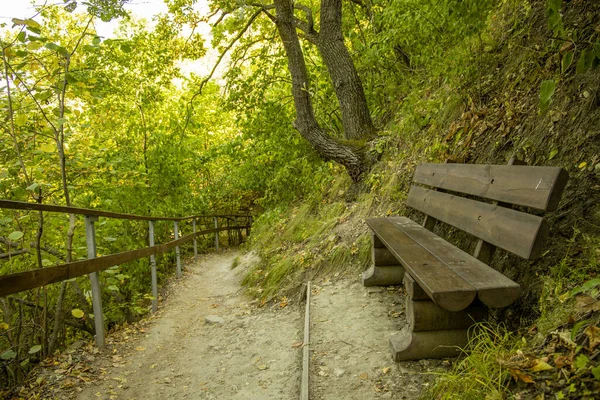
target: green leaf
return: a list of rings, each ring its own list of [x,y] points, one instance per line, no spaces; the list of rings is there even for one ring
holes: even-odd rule
[[[549,155],[548,160],[552,160],[558,153],[558,149],[557,148],[553,148],[550,152]]]
[[[25,31],[22,31],[18,34],[17,39],[22,43],[24,43],[26,41],[26,37],[27,35]]]
[[[0,358],[4,360],[9,360],[15,358],[17,354],[12,350],[9,349],[0,355]]]
[[[574,366],[578,369],[582,369],[586,367],[589,361],[588,357],[582,354],[578,355],[580,356],[577,356],[574,362]]]
[[[579,59],[576,66],[576,72],[579,74],[587,72],[591,67],[595,57],[595,52],[594,52],[590,50],[586,49],[582,51]]]
[[[552,80],[547,80],[542,83],[540,89],[540,108],[543,112],[548,108],[551,99],[555,91],[556,87],[556,83]]]
[[[123,52],[128,53],[130,53],[132,50],[131,46],[127,44],[123,43],[122,45],[121,43],[121,48]]]
[[[50,143],[46,143],[41,145],[40,148],[43,152],[49,153],[53,153],[56,149],[55,145]]]
[[[8,235],[8,239],[12,241],[16,241],[22,238],[23,236],[23,232],[19,231],[15,231]]]
[[[580,321],[576,324],[574,326],[571,333],[571,340],[574,341],[579,331],[583,326],[588,325],[589,325],[590,321],[588,320],[583,320],[581,321]]]
[[[20,127],[25,125],[27,121],[27,115],[25,114],[18,114],[15,119],[15,124]]]
[[[571,66],[573,59],[574,54],[573,51],[567,51],[563,56],[561,62],[561,72],[564,74],[569,67]]]
[[[591,371],[594,377],[598,380],[600,380],[600,365],[597,366],[592,368],[591,367]]]
[[[28,352],[30,354],[34,354],[40,351],[42,347],[40,344],[39,344],[31,347]]]
[[[111,285],[107,287],[107,289],[113,291],[118,292],[119,290],[119,288],[118,287],[114,285]]]
[[[101,38],[97,36],[95,36],[92,41],[92,44],[96,46],[100,44],[101,42]]]
[[[56,51],[59,47],[58,45],[52,42],[48,43],[46,43],[45,46],[48,49],[54,51]]]
[[[57,123],[57,124],[59,127],[63,125],[67,122],[67,119],[63,118],[58,118]]]
[[[595,53],[596,58],[600,58],[600,42],[596,42],[593,46]]]
[[[71,312],[71,313],[74,317],[79,319],[84,317],[85,314],[84,313],[81,309],[73,309]]]
[[[37,50],[42,47],[42,43],[37,41],[32,41],[27,44],[27,49],[31,51],[33,51]]]
[[[33,191],[38,188],[39,184],[38,183],[34,183],[32,184],[26,188],[28,190]]]

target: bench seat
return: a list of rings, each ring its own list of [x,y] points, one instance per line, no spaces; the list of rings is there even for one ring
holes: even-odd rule
[[[409,219],[405,217],[394,217],[390,218],[375,218],[367,220],[367,224],[378,238],[434,302],[448,311],[459,311],[468,307],[477,296],[487,306],[496,308],[508,306],[518,298],[521,289],[519,285],[499,272]]]

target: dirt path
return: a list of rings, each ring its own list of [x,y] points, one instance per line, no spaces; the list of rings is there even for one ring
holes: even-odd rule
[[[299,389],[301,350],[291,346],[301,339],[302,315],[295,309],[264,310],[253,307],[239,286],[248,260],[235,269],[230,268],[237,253],[229,252],[209,256],[189,268],[184,279],[176,283],[176,291],[153,324],[146,330],[146,334],[128,344],[117,347],[108,355],[99,358],[97,367],[105,371],[101,382],[89,386],[78,395],[79,399],[266,399],[290,399],[296,397]]]
[[[243,256],[235,269],[230,268],[238,253],[228,252],[206,256],[196,263],[187,266],[184,278],[171,284],[168,299],[154,316],[110,334],[107,339],[107,348],[100,353],[91,342],[76,344],[56,358],[45,362],[38,374],[30,377],[30,398],[126,400],[181,399],[269,399],[286,400],[299,398],[304,318],[304,305],[260,307],[245,295],[240,283],[248,267],[258,260],[250,255]],[[359,277],[343,278],[335,276],[333,280],[312,282],[311,300],[310,395],[312,400],[363,399],[417,399],[434,376],[431,372],[444,366],[441,361],[428,361],[393,363],[389,352],[388,337],[405,324],[403,312],[404,292],[398,288],[363,288]]]
[[[388,342],[389,336],[404,326],[404,291],[396,287],[384,288],[364,288],[358,276],[354,279],[341,279],[334,282],[317,282],[313,284],[311,307],[311,400],[346,399],[417,399],[434,377],[431,373],[442,366],[442,362],[435,360],[422,360],[418,362],[408,362],[394,363],[391,357]]]

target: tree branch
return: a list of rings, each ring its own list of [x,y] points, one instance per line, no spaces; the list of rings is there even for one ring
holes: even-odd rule
[[[208,76],[201,81],[198,91],[192,96],[187,106],[187,115],[185,125],[184,124],[182,135],[184,134],[190,122],[193,109],[193,103],[196,97],[201,96],[203,88],[213,76],[216,70],[224,57],[238,41],[246,32],[250,27],[254,21],[264,10],[260,9],[253,14],[242,29],[238,33],[230,42],[221,53]]]

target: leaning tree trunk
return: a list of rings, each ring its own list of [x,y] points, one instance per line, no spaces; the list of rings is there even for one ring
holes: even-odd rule
[[[369,139],[375,136],[375,128],[372,121],[362,83],[344,41],[342,30],[342,0],[321,0],[321,14],[320,31],[316,44],[330,75],[337,98],[339,102],[345,137],[352,140],[360,140]]]
[[[293,18],[293,8],[290,0],[274,0],[277,16],[276,20],[278,31],[284,45],[289,69],[292,79],[292,92],[296,113],[296,119],[294,126],[306,140],[308,140],[311,144],[324,159],[334,161],[344,165],[353,181],[357,182],[361,180],[363,174],[367,169],[367,165],[361,149],[355,148],[342,144],[329,135],[321,128],[316,120],[308,88],[308,75],[305,62]]]

